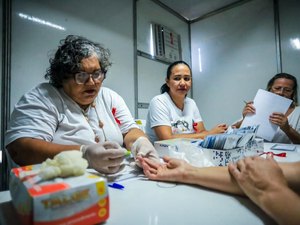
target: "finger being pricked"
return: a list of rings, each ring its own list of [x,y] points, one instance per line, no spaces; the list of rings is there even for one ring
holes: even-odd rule
[[[153,176],[151,175],[156,175],[157,173],[157,169],[149,166],[145,163],[142,164],[143,170],[145,175],[150,178],[151,177]]]
[[[148,158],[143,158],[143,160],[150,168],[154,168],[157,169],[163,164],[159,162]]]
[[[153,167],[151,167],[144,161],[143,160],[141,164],[142,164],[143,171],[146,177],[148,177],[150,179],[154,179],[154,180],[158,179],[157,175],[158,171],[158,169]]]

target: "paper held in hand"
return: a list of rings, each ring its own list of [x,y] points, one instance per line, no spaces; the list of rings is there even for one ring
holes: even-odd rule
[[[292,100],[261,89],[259,89],[253,101],[253,104],[256,110],[256,114],[247,114],[244,119],[241,127],[259,125],[259,127],[256,136],[260,137],[268,141],[272,141],[273,138],[279,126],[274,124],[269,121],[269,116],[274,112],[286,113],[289,107],[292,102]]]

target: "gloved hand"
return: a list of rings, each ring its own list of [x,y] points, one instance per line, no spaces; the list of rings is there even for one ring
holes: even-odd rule
[[[88,162],[90,167],[101,173],[105,173],[110,174],[115,173],[121,170],[122,166],[121,164],[127,151],[123,148],[116,142],[108,141],[105,142],[96,144],[86,145],[82,145],[80,149],[81,150],[83,154],[83,158],[85,158]]]
[[[138,159],[137,161],[137,156],[139,156],[151,159],[155,161],[159,161],[159,157],[157,152],[154,147],[151,143],[146,137],[142,136],[143,137],[139,137],[133,144],[131,148],[131,151],[135,159],[136,164],[140,167],[142,167],[139,161]]]

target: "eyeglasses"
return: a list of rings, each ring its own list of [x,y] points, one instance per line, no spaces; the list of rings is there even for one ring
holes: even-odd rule
[[[78,84],[84,84],[90,79],[90,75],[94,81],[100,81],[104,79],[105,78],[105,74],[101,69],[99,70],[98,70],[92,73],[83,72],[79,72],[75,74],[74,75],[75,82]]]
[[[272,87],[271,89],[275,92],[281,92],[288,93],[288,94],[293,92],[293,89],[285,87],[277,86],[279,87]]]

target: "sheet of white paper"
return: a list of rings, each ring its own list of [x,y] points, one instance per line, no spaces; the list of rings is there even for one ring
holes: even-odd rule
[[[257,136],[263,138],[268,141],[272,141],[273,138],[278,128],[278,126],[274,124],[269,121],[269,117],[273,112],[277,112],[286,113],[289,107],[292,102],[292,100],[286,98],[264,90],[259,89],[253,101],[254,106],[256,110],[256,114],[249,114],[245,117],[241,127],[256,125],[260,125],[257,132]]]

